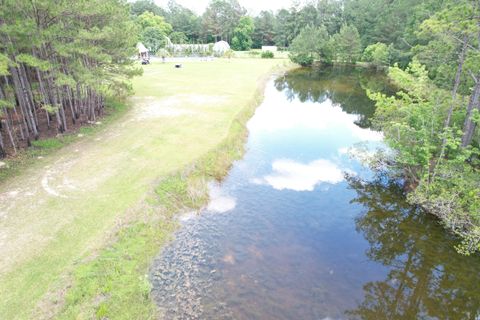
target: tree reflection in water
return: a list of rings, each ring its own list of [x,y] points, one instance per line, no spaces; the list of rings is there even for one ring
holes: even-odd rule
[[[363,205],[367,211],[356,219],[357,231],[363,233],[371,248],[366,253],[369,259],[381,263],[391,270],[384,281],[369,282],[364,285],[364,299],[356,309],[347,311],[347,315],[352,318],[370,319],[477,319],[480,315],[480,256],[467,257],[457,254],[453,247],[455,242],[453,238],[447,235],[434,218],[418,209],[413,207],[406,202],[399,186],[383,176],[378,176],[374,181],[366,182],[354,177],[348,177],[350,188],[356,191],[357,195],[352,202]]]
[[[284,91],[290,101],[297,97],[300,101],[304,102],[308,101],[321,103],[329,99],[335,104],[340,105],[345,112],[360,116],[356,123],[360,128],[368,128],[371,124],[370,120],[373,115],[375,109],[374,104],[366,95],[366,89],[376,92],[382,92],[391,93],[390,86],[385,75],[376,71],[362,68],[356,68],[336,66],[334,67],[308,68],[301,68],[291,71],[283,77],[276,78],[275,87],[280,91]]]

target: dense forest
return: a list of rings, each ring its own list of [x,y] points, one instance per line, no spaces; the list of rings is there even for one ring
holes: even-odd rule
[[[373,125],[384,131],[386,141],[394,152],[377,154],[375,165],[380,168],[387,168],[405,181],[410,201],[437,215],[446,226],[464,240],[458,248],[460,252],[469,253],[480,249],[480,134],[477,128],[480,118],[480,0],[321,0],[298,3],[276,12],[264,11],[252,16],[237,0],[212,0],[201,15],[171,0],[166,7],[160,7],[151,0],[142,0],[131,3],[122,0],[62,1],[26,1],[0,0],[0,158],[5,156],[41,137],[65,132],[82,124],[95,121],[102,113],[108,96],[123,94],[129,90],[128,79],[141,73],[134,63],[136,43],[141,40],[153,55],[170,44],[206,44],[221,40],[229,42],[234,50],[244,51],[273,44],[289,52],[291,60],[304,66],[319,63],[363,64],[389,70],[389,76],[399,90],[395,97],[373,92],[367,94],[378,103]]]
[[[133,24],[129,17],[129,6],[116,0],[98,1],[23,1],[1,0],[0,6],[0,157],[5,156],[7,152],[16,153],[17,149],[30,144],[41,137],[64,133],[71,128],[87,122],[94,122],[103,111],[106,97],[113,94],[118,94],[128,88],[128,83],[124,81],[140,72],[134,66],[131,58],[135,53],[136,38]]]

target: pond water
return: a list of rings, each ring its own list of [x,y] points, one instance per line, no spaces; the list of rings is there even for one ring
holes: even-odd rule
[[[173,242],[163,250],[152,266],[150,276],[154,298],[166,319],[478,319],[480,315],[480,258],[459,256],[453,248],[455,242],[432,217],[407,204],[399,187],[384,177],[374,175],[358,161],[360,155],[382,146],[382,134],[369,129],[374,106],[366,96],[365,89],[388,92],[383,75],[360,69],[327,68],[322,70],[298,69],[271,81],[266,88],[264,101],[248,124],[250,133],[244,158],[236,162],[225,180],[219,185],[211,184],[211,204],[199,215],[182,216],[182,225]]]

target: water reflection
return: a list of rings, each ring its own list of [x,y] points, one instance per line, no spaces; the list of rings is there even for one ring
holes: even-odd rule
[[[466,257],[458,255],[453,248],[454,241],[448,237],[434,218],[407,204],[398,185],[381,177],[369,182],[350,176],[348,181],[351,188],[357,192],[357,196],[351,201],[362,205],[367,210],[355,220],[357,228],[369,243],[370,247],[366,253],[369,258],[389,268],[389,272],[385,280],[368,282],[363,287],[365,295],[362,303],[346,313],[350,316],[368,320],[385,319],[477,319],[480,315],[480,291],[478,286],[480,282],[479,257]]]
[[[364,87],[385,83],[381,76],[364,71],[332,68],[320,71],[304,69],[294,71],[268,85],[264,101],[248,125],[250,133],[245,156],[235,164],[223,183],[211,189],[212,201],[202,214],[193,219],[183,219],[183,225],[174,242],[161,253],[151,270],[152,294],[166,319],[411,319],[423,318],[454,319],[473,318],[478,314],[479,294],[475,289],[479,279],[480,262],[476,259],[462,257],[456,254],[442,229],[428,216],[407,205],[395,186],[377,178],[351,154],[359,155],[381,145],[381,134],[369,129],[369,117],[375,108],[365,95]]]
[[[297,99],[301,102],[312,102],[321,103],[328,100],[332,101],[336,105],[341,105],[343,111],[360,117],[354,121],[360,128],[368,128],[371,124],[370,120],[374,114],[374,109],[370,100],[365,94],[365,90],[369,89],[374,92],[378,92],[393,93],[391,85],[383,74],[361,68],[355,69],[350,67],[334,66],[336,67],[308,68],[301,68],[288,73],[286,76],[279,78],[275,81],[275,87],[280,91],[285,92],[288,100],[292,101]]]
[[[265,182],[267,184],[278,190],[282,190],[287,189],[297,191],[313,191],[318,184],[323,183],[336,184],[344,180],[344,171],[331,161],[324,159],[315,160],[307,164],[300,163],[289,159],[280,159],[274,161],[272,165],[273,173],[259,180],[259,183]]]

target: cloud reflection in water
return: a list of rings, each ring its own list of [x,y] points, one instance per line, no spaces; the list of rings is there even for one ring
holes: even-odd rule
[[[236,198],[224,194],[221,188],[216,184],[209,184],[209,191],[210,201],[208,205],[207,210],[218,213],[224,213],[233,210],[236,206],[237,202]]]
[[[273,173],[260,179],[255,179],[251,182],[258,184],[267,184],[278,190],[283,190],[285,189],[297,191],[313,191],[316,186],[321,183],[337,184],[344,180],[344,171],[331,161],[324,159],[315,160],[307,164],[305,164],[288,159],[280,159],[274,161],[272,165]]]

